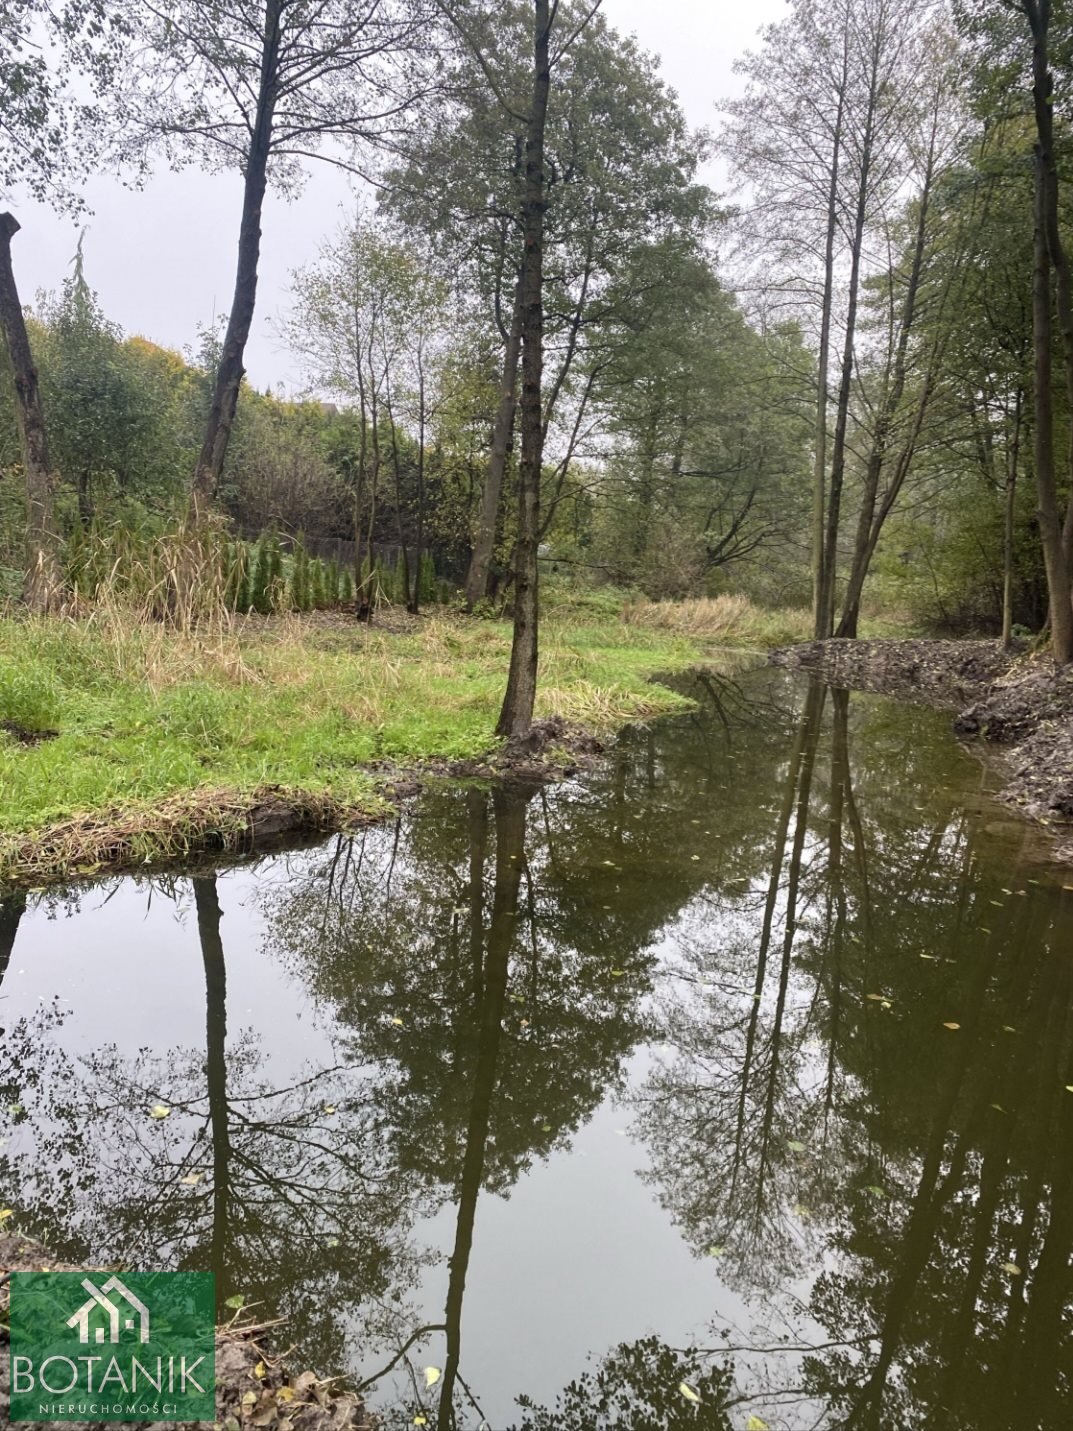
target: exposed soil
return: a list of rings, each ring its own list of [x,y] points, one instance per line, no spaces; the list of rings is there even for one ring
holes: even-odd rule
[[[237,1321],[217,1329],[215,1358],[217,1422],[181,1423],[185,1431],[197,1428],[239,1431],[248,1426],[263,1431],[376,1431],[377,1419],[366,1411],[360,1395],[319,1378],[313,1371],[298,1371],[264,1345],[268,1327],[248,1322],[244,1326]],[[13,1271],[79,1270],[51,1259],[44,1248],[29,1238],[14,1234],[0,1235],[0,1426],[9,1426],[10,1360],[7,1349],[8,1297],[7,1274]],[[131,1431],[181,1431],[179,1422],[126,1422]],[[54,1424],[68,1431],[106,1431],[116,1423],[69,1421]]]
[[[50,729],[37,730],[26,728],[11,720],[0,720],[0,730],[13,739],[21,744],[30,745],[36,744],[42,741],[56,738],[60,732]]]
[[[816,673],[837,686],[867,690],[958,712],[952,728],[961,739],[980,741],[987,752],[999,757],[1003,784],[996,797],[1035,821],[1057,828],[1059,859],[1073,860],[1069,823],[1073,820],[1073,669],[1057,670],[1048,654],[1004,651],[998,642],[937,640],[861,641],[831,639],[776,650],[769,658],[773,664]]]

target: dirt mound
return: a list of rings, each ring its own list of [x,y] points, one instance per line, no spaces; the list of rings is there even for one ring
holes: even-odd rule
[[[944,708],[959,709],[971,702],[981,700],[1010,669],[1017,654],[1005,651],[998,641],[916,640],[859,640],[831,638],[778,649],[768,657],[772,664],[821,674],[828,683],[852,689],[864,689],[902,699],[920,701]]]
[[[376,1431],[377,1420],[366,1413],[361,1396],[319,1379],[312,1371],[293,1372],[261,1344],[268,1327],[235,1322],[217,1329],[215,1358],[217,1415],[216,1423],[124,1422],[131,1431],[211,1431],[214,1426],[224,1431],[243,1431],[247,1427],[265,1431]],[[44,1249],[31,1239],[14,1234],[0,1235],[0,1425],[9,1425],[6,1414],[10,1401],[10,1360],[7,1349],[8,1274],[13,1271],[78,1270],[52,1260]],[[108,1431],[116,1423],[64,1421],[64,1431]]]
[[[952,729],[963,739],[977,738],[1001,754],[1004,784],[997,797],[1029,817],[1050,826],[1073,819],[1073,669],[1057,669],[1048,655],[1005,652],[998,642],[937,640],[853,641],[831,639],[782,649],[771,654],[772,664],[815,673],[832,684],[958,710]],[[1073,844],[1068,840],[1058,851],[1059,858],[1073,859]]]

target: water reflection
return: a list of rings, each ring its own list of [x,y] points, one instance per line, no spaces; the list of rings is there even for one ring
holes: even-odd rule
[[[0,1196],[61,1257],[214,1267],[222,1306],[240,1294],[287,1325],[311,1365],[364,1382],[388,1426],[563,1428],[854,1427],[1054,1428],[1070,1417],[1069,1267],[1073,1249],[1073,1045],[1069,893],[1021,849],[1026,835],[979,802],[979,769],[953,746],[940,718],[763,672],[695,677],[696,715],[625,735],[601,770],[557,791],[441,787],[392,825],[240,872],[0,900]],[[152,965],[133,913],[142,898],[182,951]],[[632,1209],[617,1247],[596,1253],[571,1231],[590,1217],[613,1225],[618,1206]],[[534,1241],[560,1274],[555,1295],[535,1305],[522,1254]],[[98,930],[123,981],[101,991],[80,947]],[[497,1322],[532,1338],[507,1365],[489,1353]],[[650,1200],[633,1205],[617,1134],[625,1134]],[[566,1352],[543,1333],[558,1323],[582,1329]],[[587,1206],[564,1201],[584,1157]],[[189,980],[153,1005],[153,980],[177,978]],[[601,1284],[618,1287],[613,1315],[594,1306]],[[665,1276],[648,1273],[647,1247],[660,1247]]]

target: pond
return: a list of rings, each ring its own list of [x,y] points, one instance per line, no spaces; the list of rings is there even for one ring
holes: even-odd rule
[[[946,717],[761,669],[685,676],[696,713],[623,733],[599,768],[559,787],[530,790],[444,784],[427,791],[387,825],[215,874],[117,879],[0,902],[0,1204],[64,1261],[215,1270],[221,1312],[240,1297],[256,1319],[287,1318],[279,1335],[304,1365],[359,1381],[387,1426],[562,1428],[1056,1428],[1072,1418],[1070,1312],[1073,1203],[1073,879],[1039,861],[1029,830],[989,803],[982,766],[952,739]]]

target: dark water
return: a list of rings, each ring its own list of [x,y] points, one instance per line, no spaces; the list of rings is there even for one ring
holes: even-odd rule
[[[213,877],[125,880],[0,905],[0,1204],[65,1260],[216,1269],[220,1302],[243,1293],[259,1318],[283,1315],[303,1365],[364,1380],[388,1426],[580,1428],[1061,1428],[1073,1421],[1069,1326],[1073,1221],[1073,893],[1031,854],[1028,832],[986,802],[980,767],[952,741],[942,717],[761,672],[696,678],[699,714],[624,735],[605,767],[575,784],[536,793],[450,787],[428,793],[394,825]]]

